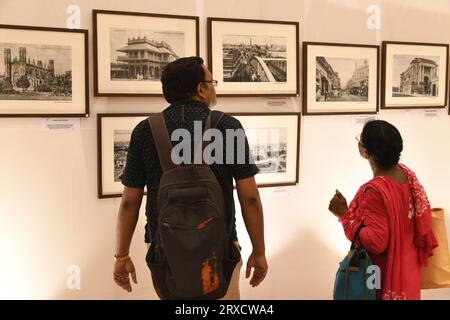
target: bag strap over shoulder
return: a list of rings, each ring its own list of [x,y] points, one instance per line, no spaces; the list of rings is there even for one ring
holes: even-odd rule
[[[151,115],[148,119],[155,143],[157,150],[158,155],[163,172],[175,168],[176,166],[171,160],[172,144],[170,140],[166,125],[165,120],[162,113],[156,113],[158,114]]]
[[[361,224],[358,228],[353,238],[351,246],[351,250],[352,250],[356,248],[356,240],[359,239],[359,235],[362,228],[366,226],[363,224]]]

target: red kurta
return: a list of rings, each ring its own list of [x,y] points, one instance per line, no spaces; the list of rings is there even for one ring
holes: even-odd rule
[[[349,206],[349,210],[338,220],[342,223],[347,239],[352,240],[357,229],[361,223],[365,225],[361,230],[360,235],[361,245],[368,251],[374,264],[379,266],[381,271],[381,289],[377,291],[377,299],[420,299],[420,270],[422,265],[426,264],[426,260],[437,243],[431,230],[430,222],[431,211],[425,192],[415,176],[407,167],[400,165],[409,178],[405,184],[400,184],[386,176],[380,176],[373,179],[361,187]]]

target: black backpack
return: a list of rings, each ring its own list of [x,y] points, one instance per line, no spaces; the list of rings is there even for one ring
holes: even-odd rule
[[[217,299],[222,297],[226,294],[233,270],[240,258],[240,252],[232,242],[231,233],[232,222],[226,222],[223,191],[214,174],[207,164],[175,166],[171,160],[172,146],[163,115],[161,113],[150,116],[149,121],[163,173],[160,181],[157,198],[158,217],[157,228],[147,255],[146,260],[151,272],[153,284],[158,295],[161,299]],[[216,126],[224,113],[213,110],[207,118],[204,131]],[[203,142],[198,148],[202,152],[207,143]]]

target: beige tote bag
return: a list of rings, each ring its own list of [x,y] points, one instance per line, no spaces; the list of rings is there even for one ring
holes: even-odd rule
[[[428,289],[445,288],[450,287],[450,259],[448,247],[448,241],[445,223],[444,210],[440,208],[432,208],[432,229],[438,242],[439,246],[433,250],[433,256],[428,259],[428,266],[421,269],[421,289]]]

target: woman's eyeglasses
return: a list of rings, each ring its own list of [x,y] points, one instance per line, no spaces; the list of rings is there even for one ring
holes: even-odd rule
[[[355,137],[356,141],[358,141],[358,143],[362,145],[363,147],[364,145],[364,143],[362,143],[360,138],[361,136],[361,134],[357,134]]]

